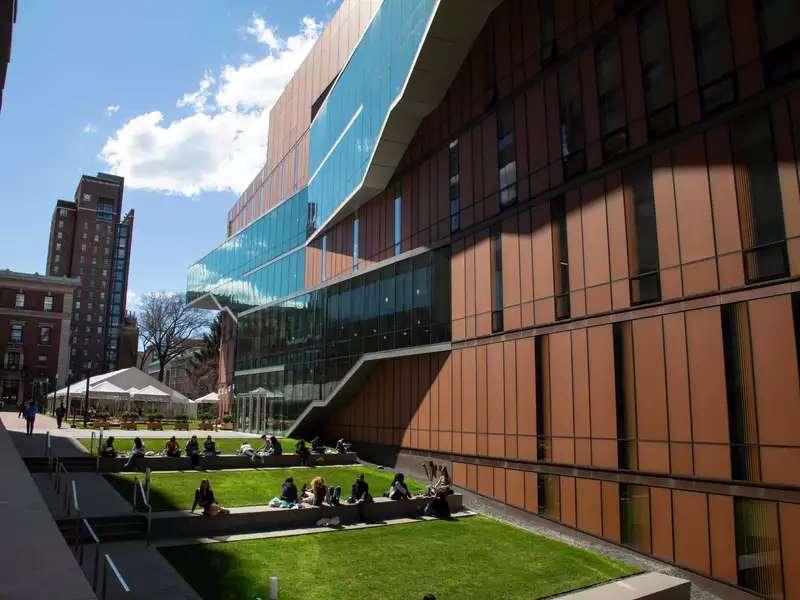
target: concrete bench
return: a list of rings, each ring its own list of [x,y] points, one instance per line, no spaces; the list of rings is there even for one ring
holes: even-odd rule
[[[279,456],[265,456],[262,462],[258,457],[252,462],[249,457],[236,455],[220,455],[213,457],[206,457],[200,456],[200,467],[204,469],[216,470],[250,468],[287,468],[300,466],[300,461],[298,456],[294,454],[286,454]],[[140,459],[140,464],[143,469],[148,467],[153,471],[174,471],[191,469],[191,462],[189,457],[183,456],[177,458],[161,456],[153,456]],[[357,456],[354,452],[346,454],[312,454],[309,459],[309,466],[321,466],[350,465],[358,463]],[[100,472],[120,472],[127,461],[127,458],[100,458]]]
[[[691,589],[690,581],[661,573],[652,572],[637,575],[587,589],[559,596],[559,600],[689,600]]]
[[[350,505],[345,503],[335,507],[328,506],[297,509],[283,509],[266,506],[255,506],[231,508],[229,515],[207,516],[185,510],[152,513],[152,539],[171,539],[185,537],[210,537],[275,530],[285,530],[312,527],[322,518],[338,517],[341,524],[350,524],[366,520],[378,522],[390,519],[418,516],[431,499],[417,498],[406,501],[393,501],[381,496],[369,505]],[[447,497],[451,512],[459,512],[463,507],[461,494],[453,494]],[[363,509],[363,519],[359,511]]]

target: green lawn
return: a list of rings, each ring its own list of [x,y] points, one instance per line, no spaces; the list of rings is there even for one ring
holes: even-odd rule
[[[268,598],[269,576],[278,576],[281,600],[421,600],[426,593],[433,593],[438,600],[530,600],[592,585],[636,573],[638,569],[483,517],[470,517],[461,519],[269,539],[163,548],[161,552],[202,597],[223,600]]]
[[[229,471],[219,471],[201,472],[191,471],[176,473],[152,472],[151,477],[151,503],[154,511],[190,509],[194,498],[194,492],[203,478],[209,478],[217,501],[224,507],[263,505],[280,494],[281,486],[286,477],[292,476],[299,490],[317,476],[323,476],[329,486],[341,486],[343,498],[349,496],[352,485],[358,473],[363,473],[373,495],[379,496],[388,491],[394,475],[391,471],[378,470],[370,467],[335,467],[323,467]],[[106,479],[129,502],[132,496],[132,480],[137,475],[133,473],[105,474]],[[407,484],[412,492],[422,491],[425,486],[407,478]]]
[[[216,438],[212,432],[211,434],[216,443],[217,451],[227,454],[234,454],[243,443],[247,441],[255,450],[260,447],[262,441],[258,438]],[[147,449],[158,452],[164,449],[166,442],[168,438],[141,438]],[[114,445],[118,452],[129,452],[133,446],[133,438],[121,438],[115,437]],[[289,438],[278,438],[283,448],[284,453],[293,453],[295,448],[296,440]],[[176,440],[180,443],[182,453],[189,436],[182,437],[176,436]],[[92,439],[82,438],[78,440],[88,451]],[[201,449],[206,436],[198,436],[201,445]],[[104,434],[104,443],[108,436]],[[97,439],[95,439],[95,448],[96,450]]]

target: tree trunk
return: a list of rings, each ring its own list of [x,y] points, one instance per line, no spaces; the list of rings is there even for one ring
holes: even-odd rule
[[[158,377],[158,381],[163,383],[164,378],[165,374],[165,365],[164,363],[160,361]]]

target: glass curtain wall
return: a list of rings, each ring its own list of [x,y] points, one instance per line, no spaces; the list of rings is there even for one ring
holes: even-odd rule
[[[444,248],[429,252],[341,281],[258,310],[240,317],[235,381],[238,424],[245,431],[282,433],[286,431],[311,402],[326,398],[363,354],[450,341],[450,249]],[[252,406],[260,406],[260,411],[253,412]]]
[[[236,310],[242,310],[270,302],[301,289],[303,282],[300,273],[304,273],[304,254],[302,250],[287,254],[291,250],[303,244],[310,232],[309,227],[313,218],[314,208],[308,201],[308,192],[305,188],[226,241],[189,268],[187,297],[190,301],[208,293],[213,293],[220,301]]]

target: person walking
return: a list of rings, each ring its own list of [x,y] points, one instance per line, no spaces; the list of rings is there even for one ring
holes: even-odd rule
[[[18,411],[18,418],[23,418],[26,406],[24,400],[20,400],[17,405]]]
[[[24,414],[26,421],[26,435],[31,436],[33,435],[34,424],[37,412],[37,408],[34,401],[30,401],[28,405],[25,409]]]
[[[66,412],[63,402],[56,408],[55,413],[56,418],[57,422],[57,426],[59,429],[62,427],[62,423]]]

